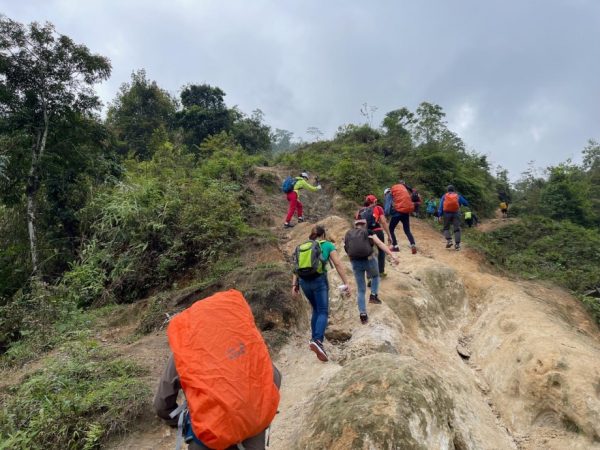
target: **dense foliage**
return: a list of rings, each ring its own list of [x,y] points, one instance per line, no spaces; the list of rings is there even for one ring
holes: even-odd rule
[[[480,246],[492,261],[521,275],[528,277],[549,279],[581,295],[600,287],[600,159],[600,144],[591,140],[583,152],[583,163],[579,165],[569,161],[547,169],[547,177],[538,176],[533,168],[529,169],[511,190],[513,201],[510,205],[509,214],[520,217],[520,221],[476,238]],[[593,297],[583,297],[584,301],[600,323],[600,300]]]
[[[485,156],[466,151],[464,144],[446,125],[441,107],[423,102],[414,114],[405,108],[389,112],[383,121],[382,130],[377,130],[367,125],[348,125],[341,127],[333,140],[306,145],[295,152],[282,155],[279,160],[290,166],[304,168],[329,181],[350,200],[359,201],[369,192],[382,196],[383,190],[401,179],[419,191],[422,197],[434,196],[439,198],[445,191],[446,185],[451,184],[471,202],[473,209],[483,216],[490,213],[497,203],[496,181],[489,171],[490,167]]]
[[[0,410],[0,449],[33,449],[37,448],[94,449],[108,437],[124,432],[144,407],[148,389],[139,377],[145,373],[134,363],[118,357],[113,353],[100,347],[93,341],[66,346],[57,356],[48,359],[41,370],[34,372],[20,385],[13,387],[13,393]]]
[[[250,163],[243,150],[225,135],[213,138],[205,143],[203,148],[214,150],[201,166],[195,166],[193,155],[165,141],[149,162],[128,161],[125,176],[119,183],[100,189],[90,203],[80,211],[85,242],[79,259],[64,276],[62,281],[70,298],[79,305],[89,305],[100,300],[132,301],[143,297],[151,288],[168,286],[187,269],[199,265],[207,267],[221,256],[230,252],[246,230],[239,198],[240,184]]]

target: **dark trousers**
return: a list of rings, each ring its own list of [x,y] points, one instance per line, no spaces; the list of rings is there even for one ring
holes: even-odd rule
[[[408,239],[411,245],[415,245],[415,240],[411,232],[410,227],[410,218],[409,214],[403,213],[397,213],[392,216],[390,224],[390,232],[392,239],[392,245],[397,246],[397,241],[395,233],[395,229],[400,222],[402,222],[404,232]]]
[[[380,248],[378,246],[378,260],[379,272],[380,274],[384,273],[385,269],[385,259],[386,255],[384,251]],[[385,238],[384,231],[382,230],[379,230],[375,231],[376,236],[383,242],[385,242]]]
[[[443,232],[445,237],[448,241],[452,241],[452,236],[450,232],[450,225],[454,226],[453,227],[454,239],[456,244],[459,244],[461,241],[460,216],[460,212],[443,212]]]

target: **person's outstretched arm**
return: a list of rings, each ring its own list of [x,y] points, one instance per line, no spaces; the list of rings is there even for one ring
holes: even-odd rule
[[[385,217],[385,215],[381,215],[383,216],[380,216],[379,221],[380,224],[384,230],[387,236],[390,243],[392,242],[392,239],[390,231],[389,226]]]
[[[342,264],[337,250],[332,250],[329,257],[333,264],[336,270],[343,282],[348,288],[348,293],[350,293],[350,289],[349,281],[346,276],[343,264]]]
[[[395,264],[399,263],[399,259],[376,235],[370,235],[369,238],[372,239],[375,244],[387,254],[392,258],[392,260]]]
[[[302,179],[297,181],[293,189],[297,191],[301,189],[306,189],[314,192],[321,189],[320,185],[314,186],[310,184],[309,184],[306,180]]]
[[[297,274],[293,274],[292,281],[292,295],[295,296],[299,293],[299,281],[297,276],[295,275]]]

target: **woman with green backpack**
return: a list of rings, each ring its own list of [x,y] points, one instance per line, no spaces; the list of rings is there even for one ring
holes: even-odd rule
[[[340,288],[346,295],[350,295],[350,288],[339,255],[333,242],[327,240],[325,228],[321,225],[316,225],[312,229],[308,240],[297,247],[294,254],[294,274],[292,280],[292,293],[295,297],[299,292],[300,288],[310,303],[312,308],[311,328],[312,334],[309,348],[315,353],[319,360],[325,362],[329,360],[323,345],[324,335],[328,320],[329,283],[327,277],[327,270],[328,264],[333,265],[344,283]]]

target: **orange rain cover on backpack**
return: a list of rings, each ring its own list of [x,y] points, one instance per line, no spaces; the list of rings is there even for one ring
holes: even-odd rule
[[[408,190],[405,185],[401,184],[397,184],[392,186],[391,190],[393,201],[393,206],[395,211],[403,213],[409,214],[413,212],[415,208],[414,203],[411,199],[411,195],[409,194]]]
[[[454,192],[450,192],[445,194],[445,196],[443,206],[443,211],[446,212],[458,212],[460,207],[458,194]]]
[[[258,434],[267,428],[275,416],[280,399],[279,392],[273,380],[273,367],[265,342],[255,325],[252,313],[241,292],[233,290],[220,292],[197,302],[171,320],[167,332],[177,371],[188,403],[193,431],[197,438],[212,449],[224,449]]]

